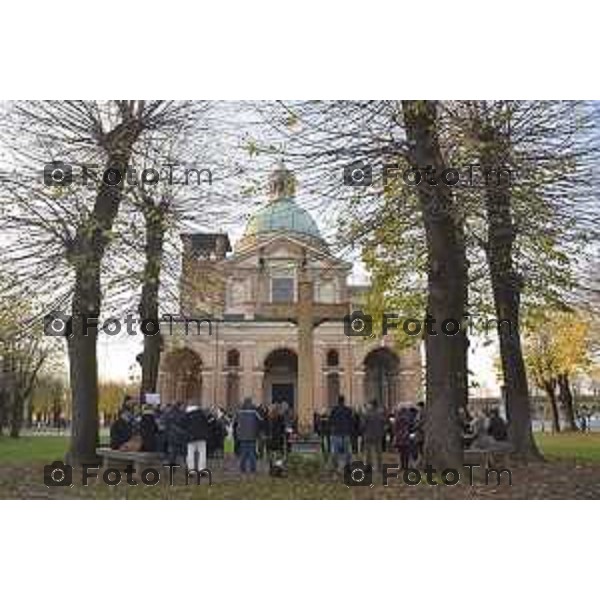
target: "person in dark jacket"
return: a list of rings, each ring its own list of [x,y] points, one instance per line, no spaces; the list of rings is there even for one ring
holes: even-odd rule
[[[261,420],[258,433],[257,446],[258,458],[262,460],[265,458],[268,452],[268,421],[269,413],[268,406],[264,404],[260,404],[256,410]]]
[[[330,454],[331,450],[330,427],[329,416],[325,411],[323,414],[319,415],[319,431],[318,431],[321,441],[321,450],[323,454],[328,455]]]
[[[206,448],[208,436],[208,422],[207,417],[204,411],[197,407],[190,407],[186,414],[185,426],[187,433],[187,457],[186,462],[188,469],[202,470],[206,468]]]
[[[141,452],[156,452],[158,449],[158,428],[152,409],[146,409],[140,420],[139,429],[142,442],[141,447]]]
[[[382,469],[382,459],[383,441],[385,434],[385,415],[379,408],[375,399],[369,405],[364,418],[364,443],[365,462],[370,465],[373,465],[373,458],[375,458],[378,472]]]
[[[351,439],[351,448],[353,454],[357,454],[360,452],[360,448],[359,444],[361,440],[360,439],[362,435],[362,423],[361,416],[358,411],[354,410],[352,411],[353,423]]]
[[[351,409],[346,406],[344,396],[340,395],[336,406],[332,409],[329,421],[332,449],[332,464],[335,469],[339,468],[339,459],[343,456],[344,465],[349,465],[351,460],[350,441],[354,426],[354,421]]]
[[[396,414],[395,423],[395,441],[400,457],[401,468],[404,470],[409,468],[409,461],[413,454],[415,445],[414,439],[415,435],[414,429],[416,417],[416,412],[407,407],[401,407]]]
[[[121,414],[126,420],[131,421],[134,419],[136,404],[135,400],[130,395],[126,395],[123,400],[121,408]]]
[[[242,473],[246,472],[248,467],[252,473],[256,472],[256,464],[257,460],[256,453],[256,442],[258,437],[261,424],[261,418],[254,407],[250,398],[245,398],[243,402],[242,407],[237,414],[236,421],[237,425],[236,429],[236,433],[239,445],[240,459],[240,469]]]
[[[420,401],[417,404],[417,413],[415,425],[415,443],[417,459],[422,462],[424,461],[425,426],[426,415],[424,402]]]
[[[132,436],[133,432],[131,424],[128,418],[121,412],[118,418],[112,424],[110,428],[110,445],[111,449],[118,450],[120,449],[122,445],[129,441]]]
[[[286,424],[285,419],[278,405],[276,404],[271,407],[268,417],[267,429],[268,428],[269,451],[271,455],[276,454],[285,454],[286,448]]]
[[[164,429],[167,448],[167,459],[170,464],[179,464],[179,458],[184,459],[187,453],[187,445],[188,438],[186,418],[182,403],[178,403],[167,408],[164,413]]]
[[[496,441],[506,441],[508,438],[508,431],[507,426],[505,421],[500,417],[498,409],[493,409],[490,414],[489,423],[487,433]]]
[[[207,452],[207,456],[210,458],[214,458],[223,459],[224,455],[224,447],[227,434],[226,417],[220,410],[215,413],[210,413],[208,416],[208,429]]]

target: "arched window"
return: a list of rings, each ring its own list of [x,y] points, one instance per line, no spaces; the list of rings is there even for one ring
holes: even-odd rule
[[[327,366],[333,367],[334,366],[338,366],[339,364],[339,355],[337,351],[333,349],[328,351],[327,356]]]
[[[230,367],[239,367],[240,365],[240,354],[238,350],[236,349],[232,349],[227,352],[227,366]]]

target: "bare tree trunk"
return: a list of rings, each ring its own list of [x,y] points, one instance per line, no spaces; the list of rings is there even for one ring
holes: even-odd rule
[[[33,423],[33,410],[32,399],[31,395],[30,395],[26,404],[26,427],[31,430]]]
[[[16,391],[13,396],[13,400],[11,409],[10,430],[10,438],[18,438],[23,425],[24,409],[24,397]]]
[[[6,410],[8,403],[8,392],[4,389],[0,389],[0,436],[2,436],[6,421],[6,414],[7,410]]]
[[[456,222],[451,189],[444,185],[432,186],[424,183],[418,187],[419,200],[424,219],[428,252],[428,319],[435,319],[430,331],[437,331],[437,335],[426,334],[426,387],[427,411],[425,433],[425,449],[426,461],[436,468],[462,467],[463,451],[462,433],[458,416],[458,408],[467,404],[466,374],[465,370],[467,345],[465,332],[454,336],[446,335],[441,332],[441,323],[451,318],[462,324],[465,308],[467,286],[465,249],[461,223]],[[446,168],[439,144],[437,128],[437,103],[429,101],[402,101],[404,122],[410,147],[410,160],[414,168],[433,167],[438,176]]]
[[[540,458],[533,434],[527,377],[520,336],[520,296],[522,284],[521,278],[514,268],[512,256],[514,240],[516,236],[511,213],[511,184],[506,174],[497,175],[504,162],[506,150],[505,141],[493,127],[476,123],[475,128],[482,146],[480,158],[484,173],[488,173],[485,182],[485,201],[487,217],[487,242],[485,248],[490,271],[500,348],[501,361],[505,388],[509,435],[515,456],[524,460]]]
[[[560,374],[557,379],[559,388],[559,399],[564,413],[566,424],[565,429],[569,431],[577,431],[578,429],[575,418],[573,394],[572,396],[568,374]]]
[[[556,395],[556,382],[554,380],[545,382],[543,386],[549,399],[551,408],[552,416],[552,421],[553,431],[558,434],[561,430],[560,423],[560,419]]]
[[[97,337],[97,328],[92,326],[86,332],[83,320],[88,317],[90,322],[99,315],[100,305],[100,297],[93,298],[95,293],[83,279],[82,274],[78,272],[76,286],[73,298],[72,336],[68,341],[71,395],[72,395],[72,426],[71,443],[69,451],[69,462],[76,464],[87,462],[95,462],[97,444],[99,435],[98,410]],[[82,306],[91,307],[86,310],[80,310]],[[95,312],[90,308],[96,305]],[[99,268],[97,274],[99,280]]]
[[[142,322],[149,320],[156,324],[157,330],[156,335],[145,335],[144,340],[144,348],[141,361],[142,371],[141,394],[156,392],[161,348],[161,337],[158,331],[159,317],[159,291],[165,229],[165,214],[167,207],[167,203],[161,203],[156,206],[150,197],[144,199],[143,211],[146,225],[145,265],[142,291],[139,312]]]
[[[73,249],[68,257],[75,270],[75,287],[72,302],[72,334],[68,341],[70,377],[72,400],[72,435],[68,458],[71,463],[96,462],[96,450],[99,435],[98,418],[97,328],[92,325],[101,312],[101,265],[121,200],[122,184],[115,187],[103,181],[99,189],[93,212],[89,219],[79,227]],[[113,137],[115,141],[106,164],[106,169],[116,169],[123,172],[129,162],[133,145],[139,134],[137,127],[132,124],[123,123],[115,129]]]
[[[509,438],[517,456],[526,460],[540,457],[533,435],[528,385],[519,329],[520,318],[519,311],[520,300],[516,284],[511,281],[511,273],[503,273],[501,265],[507,257],[499,257],[495,250],[489,250],[488,255],[490,266],[499,340],[501,361],[506,394],[506,402],[509,432]],[[496,243],[492,242],[489,247]]]
[[[11,365],[13,372],[13,381],[10,432],[10,436],[14,438],[18,437],[25,421],[26,405],[28,416],[31,405],[31,398],[34,386],[41,368],[47,357],[47,351],[41,349],[38,342],[33,340],[31,344],[27,344],[17,349],[18,355],[11,358]]]

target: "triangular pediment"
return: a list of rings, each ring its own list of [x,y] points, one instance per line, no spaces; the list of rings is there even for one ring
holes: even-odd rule
[[[241,252],[237,252],[228,257],[228,265],[235,267],[247,267],[256,266],[259,254],[266,259],[282,259],[299,260],[306,256],[313,265],[334,268],[350,269],[352,265],[348,262],[340,259],[330,253],[328,248],[323,244],[310,244],[294,236],[283,233],[268,238],[259,240],[250,246],[245,246]]]

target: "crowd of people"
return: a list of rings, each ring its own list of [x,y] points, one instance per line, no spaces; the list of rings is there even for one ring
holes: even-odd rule
[[[463,436],[465,448],[482,449],[488,449],[492,447],[499,449],[505,445],[508,450],[508,426],[505,420],[501,417],[498,409],[494,408],[480,411],[474,416],[471,415],[466,407],[459,409],[459,415],[461,419],[463,430]]]
[[[282,472],[297,429],[293,412],[285,402],[255,406],[250,398],[245,399],[236,414],[230,414],[219,408],[186,407],[183,403],[168,404],[163,407],[140,404],[126,396],[119,417],[110,428],[111,447],[118,450],[156,452],[173,464],[185,463],[190,468],[201,469],[206,467],[207,458],[220,458],[224,457],[226,437],[231,436],[241,472],[256,472],[259,459],[268,461],[271,473]],[[423,402],[401,405],[394,411],[387,411],[374,400],[359,409],[347,406],[344,396],[340,396],[332,410],[314,414],[314,432],[320,439],[321,450],[331,467],[337,470],[350,463],[354,456],[381,470],[383,453],[398,453],[401,468],[406,469],[422,463],[425,438],[425,406]],[[509,428],[497,409],[478,413],[473,417],[466,408],[460,408],[459,415],[462,425],[465,448],[486,448],[507,442]]]
[[[182,403],[168,404],[163,407],[141,404],[130,397],[125,397],[118,419],[113,422],[110,429],[110,445],[112,449],[135,452],[153,452],[159,454],[171,464],[185,463],[189,469],[205,469],[207,457],[223,458],[225,442],[228,431],[228,418],[219,408],[206,410],[196,407],[187,407]]]
[[[424,456],[426,411],[424,402],[400,405],[395,411],[387,411],[374,400],[365,407],[353,408],[347,406],[344,396],[339,396],[337,403],[331,410],[314,414],[314,431],[320,439],[322,453],[327,456],[332,468],[337,469],[350,463],[354,456],[381,470],[383,453],[398,453],[401,468],[406,469],[423,463]],[[465,448],[499,448],[508,444],[508,428],[498,409],[479,411],[473,418],[465,407],[459,411]],[[260,417],[260,406],[256,413],[256,429],[260,445],[261,422],[267,425],[264,429],[267,441],[272,428],[267,417]],[[275,428],[285,440],[283,431],[295,432],[291,417],[279,429]],[[255,467],[255,456],[244,459]],[[251,402],[247,401],[246,410],[252,412]],[[276,446],[280,450],[287,446],[282,442]],[[251,442],[244,451],[252,452]]]
[[[314,427],[321,440],[321,446],[323,453],[331,457],[331,463],[334,468],[338,468],[340,463],[349,464],[353,456],[362,456],[368,464],[381,468],[383,453],[398,451],[402,467],[407,469],[410,462],[416,463],[422,454],[424,441],[424,420],[425,416],[424,403],[420,401],[414,405],[401,405],[395,412],[385,411],[374,399],[363,410],[347,407],[344,396],[340,396],[336,406],[330,411],[314,415]]]
[[[333,468],[338,469],[350,463],[353,455],[363,455],[367,462],[375,464],[381,469],[383,453],[398,450],[402,464],[408,466],[410,460],[417,461],[423,449],[424,433],[424,403],[402,407],[394,414],[386,414],[373,400],[364,411],[347,407],[344,396],[340,396],[336,405],[330,411],[314,415],[314,433],[320,437],[321,450]],[[271,473],[281,472],[296,431],[296,422],[291,411],[285,402],[255,407],[248,397],[234,420],[233,433],[236,453],[239,457],[241,472],[256,472],[258,459],[267,459]]]

